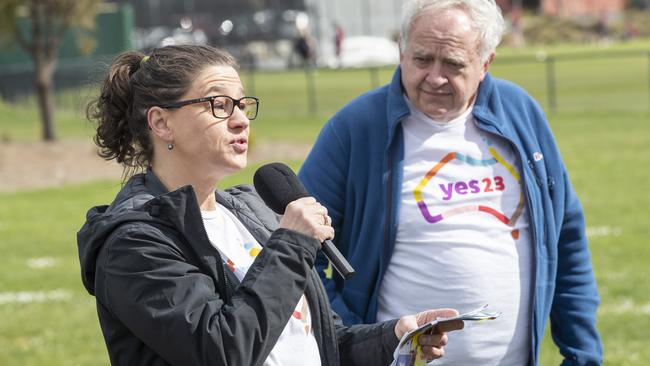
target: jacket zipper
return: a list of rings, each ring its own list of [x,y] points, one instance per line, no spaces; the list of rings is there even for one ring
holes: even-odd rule
[[[537,316],[535,312],[535,306],[537,295],[536,291],[537,269],[537,252],[538,243],[536,225],[536,221],[534,215],[530,190],[527,185],[525,174],[522,174],[522,181],[525,192],[527,204],[527,209],[529,216],[529,222],[531,228],[533,243],[532,253],[533,257],[532,264],[533,269],[532,274],[531,288],[533,295],[531,299],[530,307],[532,335],[533,338],[537,337],[536,332],[535,324]],[[541,342],[541,339],[531,339],[530,364],[535,365],[537,364],[535,353],[537,348],[535,344]],[[541,187],[541,181],[536,173],[533,165],[529,159],[526,159],[531,173],[538,187]],[[523,163],[525,155],[519,153],[521,164],[521,168],[525,173],[525,167]],[[508,139],[512,145],[518,151],[517,147],[512,141]]]
[[[378,292],[381,286],[380,282],[383,281],[383,276],[385,273],[389,264],[385,257],[389,256],[390,240],[390,228],[392,224],[391,220],[392,206],[393,204],[392,199],[393,181],[392,183],[393,175],[393,162],[392,151],[389,151],[388,155],[387,194],[386,198],[387,202],[387,209],[385,214],[384,241],[384,249],[382,252],[381,267],[378,274],[382,277],[379,282],[378,287],[374,290]],[[376,321],[376,313],[373,317],[373,321]],[[378,302],[376,306],[378,309]]]
[[[231,297],[230,284],[224,267],[225,265],[222,257],[218,250],[215,247],[216,255],[217,259],[219,263],[216,263],[218,274],[221,280],[221,288],[223,292],[224,300],[225,303],[231,305]],[[203,238],[212,248],[212,245],[209,239],[203,220],[200,220],[202,229]]]
[[[482,127],[481,123],[477,123],[477,127],[482,130],[489,133],[493,133],[507,141],[514,149],[518,153],[520,162],[519,163],[521,171],[522,186],[524,190],[526,199],[526,207],[529,217],[529,223],[531,228],[533,248],[531,253],[533,258],[531,262],[532,268],[531,288],[532,296],[529,307],[531,318],[532,337],[536,338],[536,332],[535,323],[537,316],[535,313],[535,304],[537,295],[536,290],[537,272],[537,246],[538,242],[535,217],[534,215],[531,194],[530,190],[526,182],[525,166],[528,165],[530,171],[538,187],[542,186],[539,178],[535,171],[533,164],[519,149],[517,145],[509,138],[495,128],[495,132],[490,131]],[[530,360],[530,365],[536,365],[535,349],[536,351],[535,340],[539,343],[542,339],[531,339]]]

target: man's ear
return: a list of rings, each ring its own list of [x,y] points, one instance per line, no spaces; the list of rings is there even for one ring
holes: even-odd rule
[[[482,74],[480,80],[482,81],[487,73],[490,66],[495,57],[495,53],[493,51],[482,65]]]
[[[493,51],[488,57],[486,61],[484,62],[483,67],[483,72],[486,73],[487,73],[489,67],[493,61],[495,57],[495,53]]]
[[[148,109],[147,114],[148,127],[152,132],[157,137],[166,142],[170,142],[174,141],[173,132],[169,125],[169,112],[159,107],[154,106]]]

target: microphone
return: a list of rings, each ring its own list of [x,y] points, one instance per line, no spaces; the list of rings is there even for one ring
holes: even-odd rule
[[[270,163],[259,168],[255,173],[253,179],[254,185],[256,190],[267,206],[280,215],[284,214],[285,209],[289,203],[298,199],[309,195],[293,171],[287,165],[280,163]],[[327,240],[322,243],[322,251],[332,264],[332,265],[343,278],[348,279],[352,277],[355,273],[354,269],[336,247],[331,240]]]

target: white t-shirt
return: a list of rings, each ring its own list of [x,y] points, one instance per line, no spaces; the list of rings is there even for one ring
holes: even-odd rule
[[[203,222],[210,241],[220,253],[229,268],[241,282],[255,258],[262,250],[261,246],[250,233],[232,213],[220,205],[217,205],[217,209],[213,211],[202,211]],[[303,295],[275,345],[265,362],[264,366],[301,366],[305,365],[312,366],[321,365],[319,350],[312,327],[312,320],[307,300]]]
[[[480,323],[466,322],[465,329],[449,333],[449,341],[442,359],[435,361],[434,365],[522,365],[527,363],[531,350],[531,314],[532,242],[529,236],[529,222],[524,205],[525,198],[516,155],[508,142],[497,136],[480,131],[476,126],[470,110],[449,123],[437,123],[409,104],[412,114],[403,123],[405,152],[402,191],[395,248],[379,290],[378,320],[385,320],[429,309],[451,307],[463,313],[489,303],[489,309],[501,311],[503,315],[496,320]]]

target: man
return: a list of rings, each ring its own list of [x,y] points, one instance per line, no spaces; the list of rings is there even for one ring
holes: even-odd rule
[[[452,334],[441,364],[455,365],[536,365],[545,325],[550,316],[552,335],[567,365],[594,365],[602,363],[602,346],[594,321],[599,300],[585,234],[583,213],[546,120],[538,104],[519,87],[487,74],[504,27],[502,15],[493,0],[408,0],[403,11],[400,64],[390,84],[366,94],[347,105],[326,124],[299,174],[309,192],[328,208],[335,229],[337,246],[357,270],[356,277],[344,282],[340,277],[322,275],[333,306],[347,324],[380,320],[422,309],[449,305],[464,312],[489,303],[491,309],[504,312],[499,319]]]

